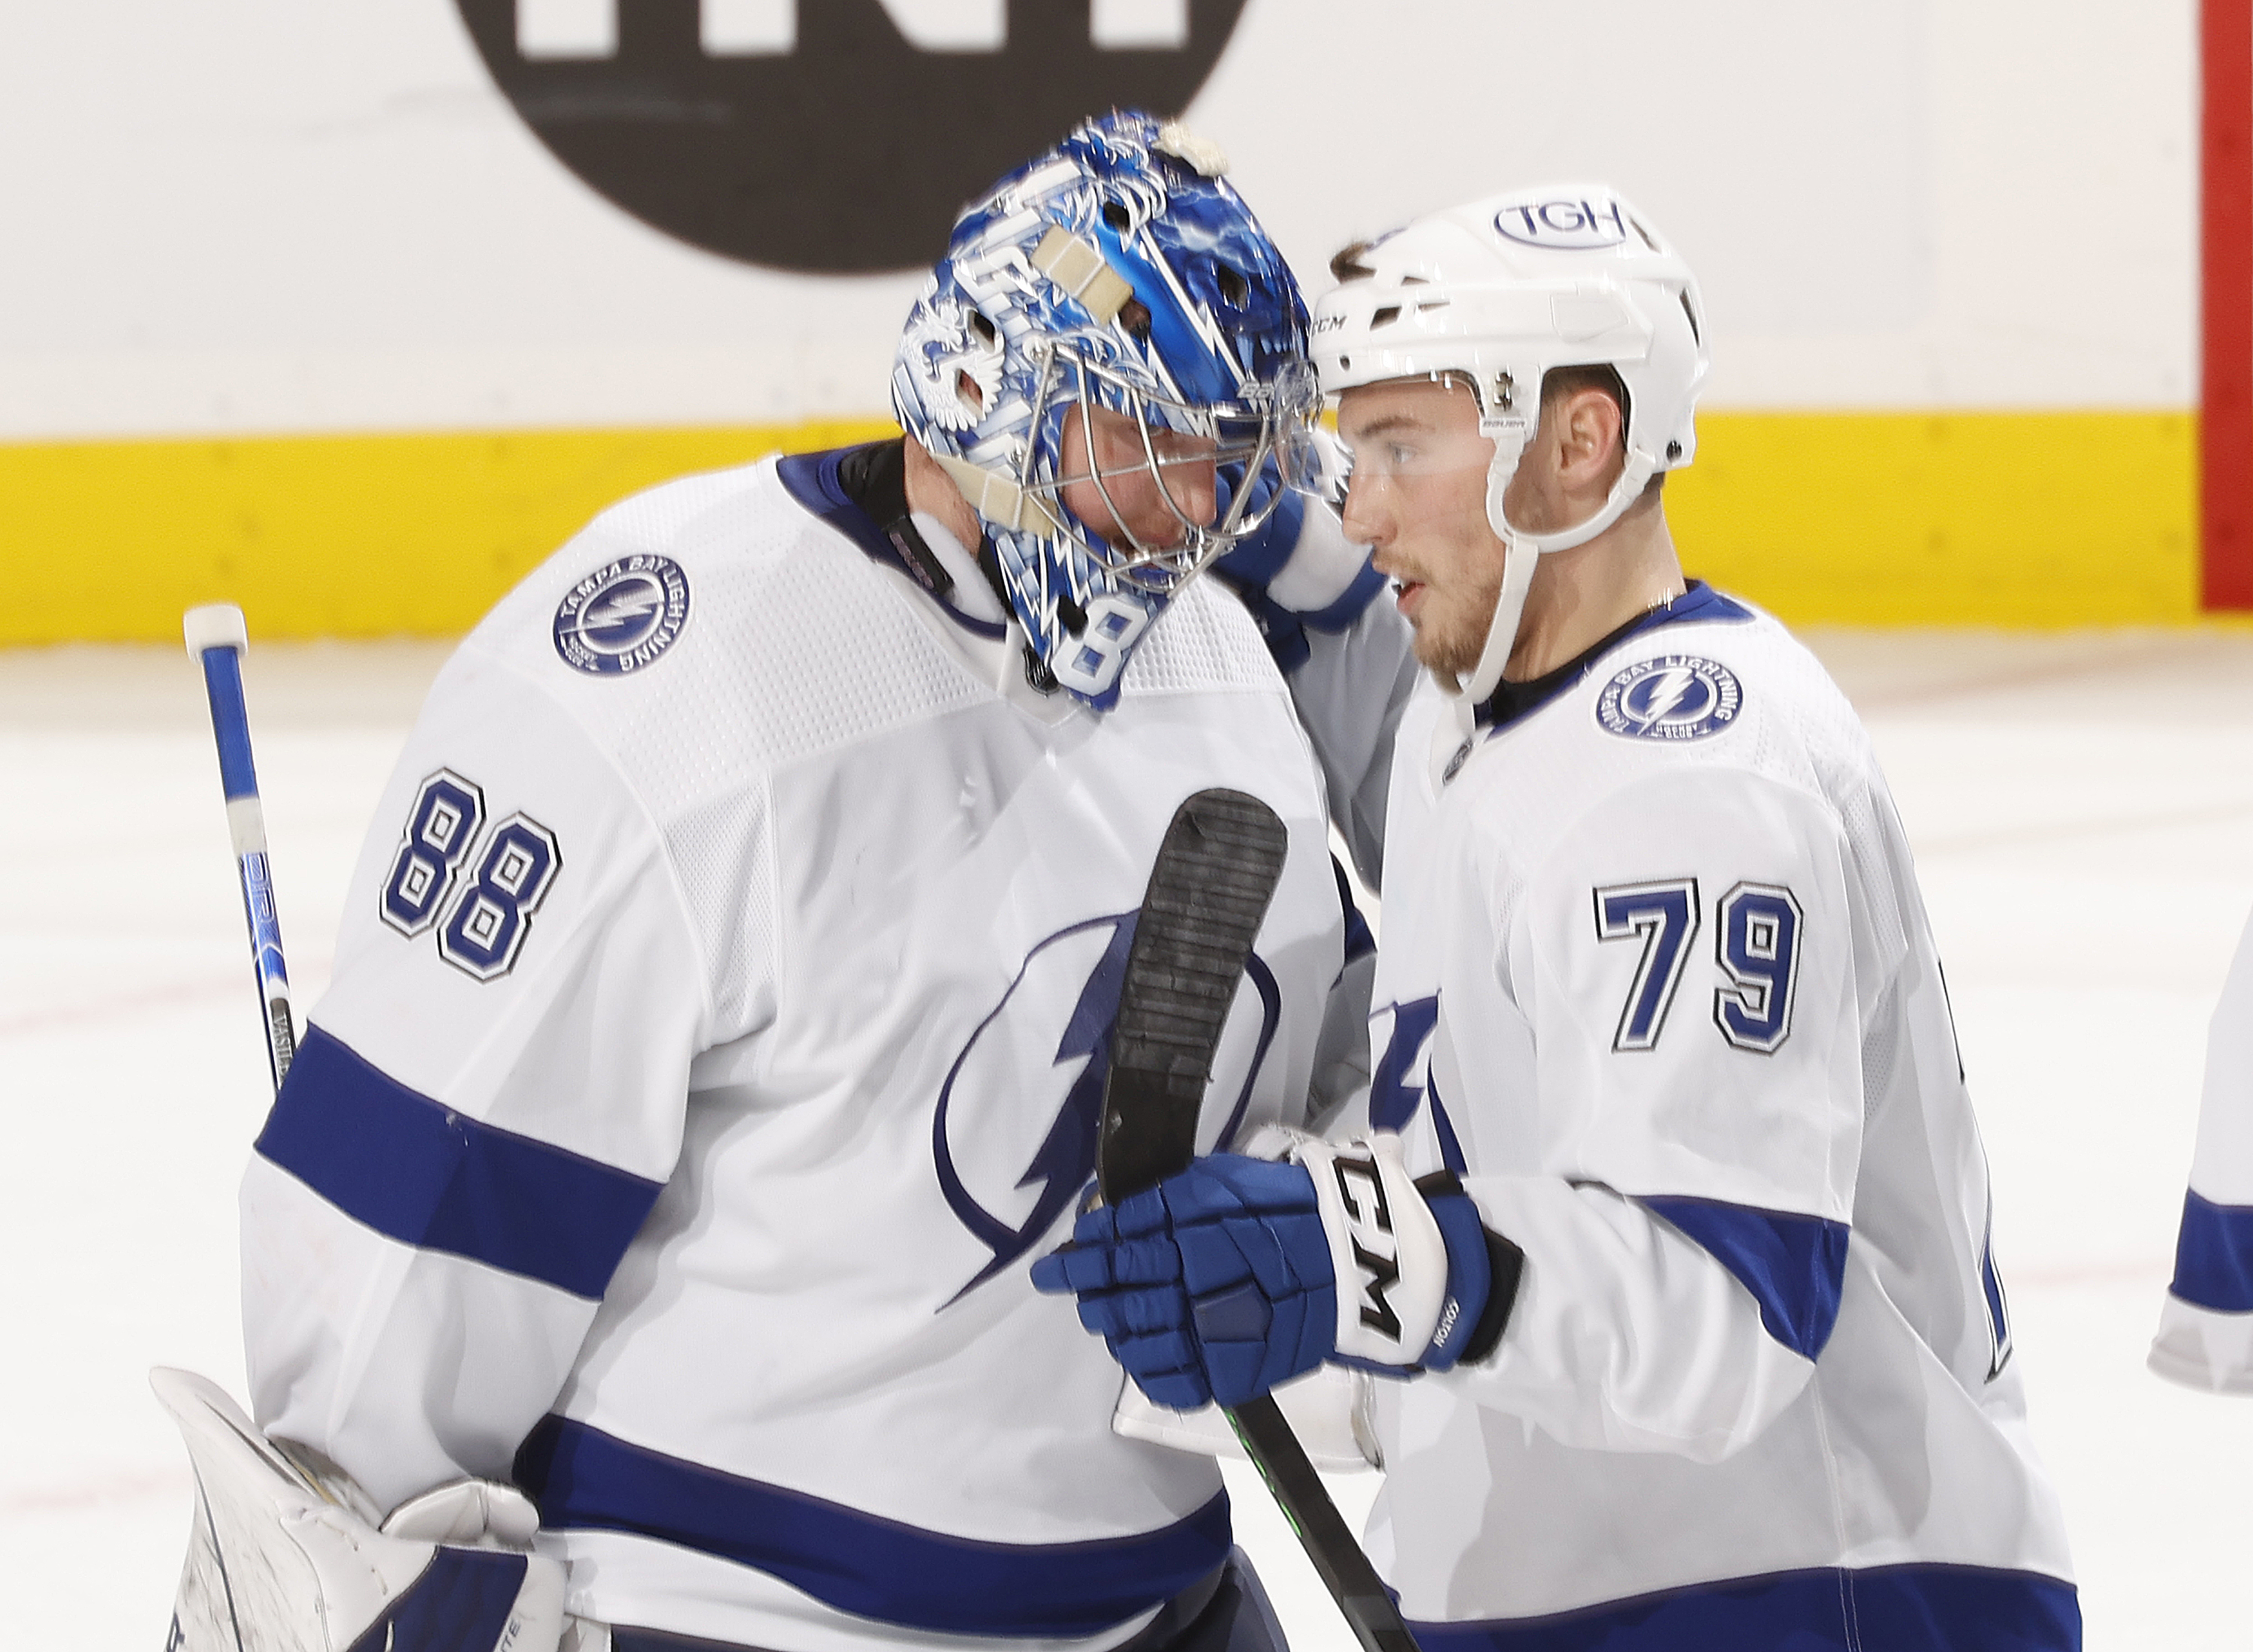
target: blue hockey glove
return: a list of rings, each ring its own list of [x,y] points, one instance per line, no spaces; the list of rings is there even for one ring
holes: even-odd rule
[[[1335,632],[1348,628],[1385,586],[1385,579],[1370,564],[1368,547],[1348,542],[1336,511],[1303,493],[1286,489],[1266,524],[1216,560],[1213,570],[1244,598],[1283,670],[1288,671],[1307,658],[1304,628]],[[1262,509],[1279,484],[1272,464],[1254,477],[1247,512]],[[1231,466],[1217,477],[1217,513],[1224,519],[1240,477]],[[1315,438],[1328,467],[1343,475],[1343,457],[1328,432],[1317,431]]]
[[[1244,1404],[1329,1357],[1395,1375],[1454,1365],[1482,1329],[1482,1352],[1501,1328],[1482,1324],[1493,1277],[1489,1239],[1471,1201],[1448,1176],[1414,1184],[1401,1166],[1397,1137],[1343,1146],[1307,1140],[1281,1164],[1230,1154],[1210,1155],[1154,1188],[1081,1216],[1071,1244],[1036,1263],[1032,1280],[1040,1290],[1078,1294],[1082,1323],[1099,1335],[1149,1398],[1176,1409]]]
[[[1080,1216],[1071,1244],[1037,1261],[1032,1280],[1043,1292],[1077,1293],[1082,1324],[1100,1335],[1145,1394],[1160,1405],[1189,1411],[1217,1398],[1224,1406],[1240,1404],[1318,1364],[1330,1351],[1336,1318],[1330,1257],[1310,1176],[1298,1165],[1221,1154],[1197,1160],[1186,1170],[1154,1188]]]

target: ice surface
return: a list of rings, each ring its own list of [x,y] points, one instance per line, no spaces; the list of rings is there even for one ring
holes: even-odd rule
[[[2235,1578],[2253,1533],[2242,1475],[2253,1469],[2253,1404],[2177,1391],[2145,1372],[2190,1155],[2206,1020],[2253,896],[2253,633],[2208,631],[2052,636],[1838,631],[1811,638],[1868,719],[1915,845],[1997,1180],[1997,1252],[2009,1285],[2036,1433],[2064,1494],[2093,1649],[2242,1649],[2247,1637]],[[189,1519],[185,1455],[144,1384],[150,1363],[184,1364],[242,1391],[234,1247],[234,1188],[266,1101],[264,1059],[199,678],[180,649],[0,652],[0,1240],[13,1262],[0,1437],[0,1565],[11,1646],[145,1652],[159,1646]],[[343,889],[375,797],[443,648],[392,645],[255,647],[245,672],[286,940],[301,1006],[324,986]],[[1234,1474],[1239,1536],[1259,1561],[1301,1652],[1352,1645],[1249,1470]],[[1357,1523],[1375,1477],[1336,1482]]]

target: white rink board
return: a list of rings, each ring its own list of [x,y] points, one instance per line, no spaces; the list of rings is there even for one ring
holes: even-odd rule
[[[2253,1450],[2253,1405],[2174,1390],[2145,1372],[2189,1160],[2205,1024],[2253,891],[2253,636],[2178,631],[2047,638],[1845,632],[1814,638],[1867,716],[1915,841],[1997,1179],[1997,1252],[2009,1285],[2037,1437],[2063,1490],[2093,1649],[2240,1652],[2245,1642],[2240,1573],[2253,1528],[2241,1484]],[[151,1363],[192,1365],[241,1391],[233,1189],[264,1106],[265,1071],[199,681],[178,649],[0,652],[0,756],[16,805],[0,813],[0,1070],[6,1074],[0,1235],[13,1267],[10,1356],[0,1382],[0,1584],[11,1647],[147,1652],[159,1644],[190,1507],[185,1460],[143,1380]],[[247,670],[284,929],[302,1004],[324,986],[343,887],[367,815],[440,650],[320,645],[256,651]],[[1240,1527],[1304,1652],[1348,1652],[1351,1643],[1248,1474],[1235,1476]],[[1341,1488],[1355,1514],[1375,1488],[1364,1475]]]
[[[1420,210],[1538,180],[1608,176],[1666,227],[1702,274],[1717,359],[1706,403],[1719,408],[2183,407],[2196,395],[2196,75],[2193,0],[1873,0],[1851,7],[1753,0],[1629,0],[1572,8],[1522,0],[1249,0],[1235,36],[1187,115],[1233,155],[1238,182],[1316,292],[1339,244]],[[787,276],[694,250],[612,207],[549,157],[491,82],[449,0],[113,0],[13,8],[0,71],[0,439],[796,421],[882,412],[886,367],[915,276]],[[1166,3],[1104,0],[1097,25],[1164,35]],[[707,29],[766,27],[777,7],[705,1]],[[545,3],[545,12],[598,15],[602,4]],[[1001,1],[923,12],[1001,15]]]

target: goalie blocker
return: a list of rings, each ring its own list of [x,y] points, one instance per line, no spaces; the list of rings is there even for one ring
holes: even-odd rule
[[[198,1484],[194,1519],[166,1652],[555,1652],[563,1635],[564,1573],[559,1562],[529,1552],[539,1515],[516,1488],[473,1479],[450,1482],[408,1501],[385,1518],[345,1475],[300,1463],[266,1438],[220,1387],[190,1372],[157,1368],[150,1383],[182,1430]]]

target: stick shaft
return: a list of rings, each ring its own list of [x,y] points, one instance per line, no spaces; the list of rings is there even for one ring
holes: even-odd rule
[[[239,610],[224,607],[191,610],[185,621],[191,652],[203,669],[243,904],[273,1084],[278,1091],[294,1056],[296,1040],[291,996],[275,898],[241,681],[242,622]]]
[[[1111,1202],[1186,1168],[1194,1154],[1199,1112],[1231,999],[1283,868],[1287,842],[1283,825],[1263,803],[1245,794],[1210,790],[1184,802],[1167,833],[1140,908],[1115,1030],[1099,1148],[1099,1181],[1104,1199]],[[1278,1406],[1266,1396],[1227,1412],[1231,1424],[1364,1652],[1418,1652],[1412,1635]]]
[[[1391,1597],[1271,1395],[1224,1412],[1239,1440],[1364,1652],[1418,1652],[1418,1646]]]

